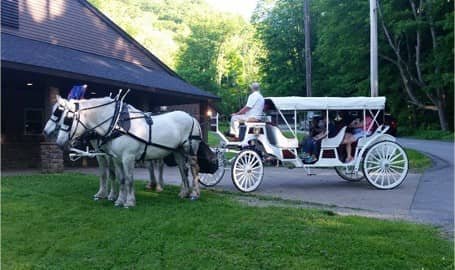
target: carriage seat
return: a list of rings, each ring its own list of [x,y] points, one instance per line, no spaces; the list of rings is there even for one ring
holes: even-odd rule
[[[325,137],[327,138],[322,139],[321,144],[321,148],[323,149],[332,148],[337,148],[342,142],[345,135],[347,126],[344,126],[338,133],[335,137],[329,138]]]
[[[297,138],[288,138],[284,136],[278,127],[268,124],[266,126],[267,138],[270,143],[271,144],[276,146],[280,148],[289,149],[298,148],[298,142]]]
[[[245,122],[250,123],[260,123],[271,122],[270,116],[268,116],[264,114],[262,114],[262,115],[258,117],[260,118],[252,117],[248,118]]]

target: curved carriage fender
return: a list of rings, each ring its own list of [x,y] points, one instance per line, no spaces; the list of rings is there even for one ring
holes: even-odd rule
[[[278,158],[281,158],[281,150],[278,148],[270,144],[266,136],[264,135],[262,135],[257,138],[257,141],[260,143],[267,154],[272,155]]]

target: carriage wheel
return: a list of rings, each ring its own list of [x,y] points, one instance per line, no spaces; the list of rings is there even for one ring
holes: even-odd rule
[[[211,187],[217,185],[222,179],[225,173],[225,160],[223,152],[219,151],[220,150],[215,149],[215,152],[217,156],[218,160],[218,169],[213,174],[205,173],[200,173],[200,182],[203,186],[207,187]]]
[[[369,148],[365,156],[363,164],[363,171],[368,182],[376,188],[381,189],[392,189],[400,185],[404,180],[408,172],[408,160],[407,155],[403,148],[395,142],[388,141],[384,141],[376,144]]]
[[[252,150],[244,150],[239,153],[236,157],[233,163],[231,173],[232,180],[234,184],[237,189],[243,192],[251,192],[257,189],[261,183],[263,179],[264,171],[263,163],[261,158],[258,153]]]
[[[349,166],[343,166],[335,167],[335,170],[338,175],[343,179],[347,181],[353,182],[357,182],[363,180],[365,177],[362,170],[362,164],[360,164],[359,170],[356,172],[354,172],[354,167],[353,165]]]

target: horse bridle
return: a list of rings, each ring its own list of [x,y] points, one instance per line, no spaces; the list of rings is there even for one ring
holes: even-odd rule
[[[63,124],[60,129],[65,132],[70,132],[68,141],[71,141],[77,138],[72,138],[75,136],[79,123],[85,130],[80,136],[80,137],[87,133],[91,133],[92,132],[96,134],[101,137],[107,136],[111,133],[114,128],[117,121],[118,121],[120,108],[123,102],[118,100],[115,100],[96,106],[79,109],[79,103],[77,102],[74,103],[76,109],[73,111],[68,108],[68,111],[63,120]],[[111,103],[116,103],[114,114],[94,127],[90,128],[80,120],[80,112],[94,109],[110,105]],[[99,127],[108,122],[111,121],[108,131],[104,135],[98,134],[94,130]],[[76,127],[74,128],[74,132],[70,133],[71,131],[72,127],[74,123],[74,120],[76,120]]]
[[[56,109],[52,114],[50,118],[50,120],[57,124],[60,120],[62,116],[65,109],[62,105],[58,105]]]

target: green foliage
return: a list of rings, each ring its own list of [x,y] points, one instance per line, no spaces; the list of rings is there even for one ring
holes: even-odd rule
[[[428,130],[420,129],[412,129],[402,128],[404,129],[399,129],[399,134],[402,136],[406,136],[415,138],[419,139],[432,140],[437,140],[452,141],[453,143],[455,136],[455,132],[437,130],[433,129]]]
[[[204,190],[199,201],[182,200],[178,198],[178,188],[167,186],[162,194],[142,190],[144,182],[136,182],[137,207],[130,209],[117,208],[109,201],[93,201],[91,197],[98,184],[97,177],[78,174],[58,174],[9,177],[2,177],[2,252],[1,269],[266,269],[450,269],[453,265],[453,243],[441,238],[435,228],[398,221],[388,221],[352,216],[339,216],[327,211],[306,210],[293,207],[249,207],[237,202],[233,196]]]
[[[184,0],[169,1],[151,0],[89,0],[186,80],[201,89],[217,94],[223,101],[217,106],[223,113],[228,115],[243,106],[248,92],[248,85],[253,81],[260,81],[264,96],[305,95],[305,85],[303,0],[259,0],[250,24],[238,16],[215,11],[203,0],[188,1]],[[451,131],[454,123],[454,64],[454,23],[453,1],[425,0],[379,0],[382,16],[378,23],[379,45],[379,94],[387,97],[388,110],[398,119],[401,127],[412,129],[441,129],[438,111],[433,109],[439,105]],[[313,96],[369,96],[369,3],[364,1],[314,0],[310,2],[312,32],[311,30]],[[389,30],[392,40],[399,50],[406,81],[402,78],[395,62],[396,57],[384,33],[382,21]],[[406,83],[420,105],[413,104],[405,87]],[[420,52],[416,54],[417,32],[420,36]],[[411,3],[416,4],[418,13],[414,15]]]
[[[303,1],[297,0],[286,1],[282,0],[277,0],[272,8],[266,9],[270,6],[268,1],[260,1],[259,6],[263,9],[259,9],[255,12],[262,12],[260,15],[256,14],[254,24],[256,25],[258,38],[262,40],[266,52],[260,59],[260,68],[265,89],[266,94],[279,96],[286,95],[304,95],[305,89],[304,35],[303,18]]]
[[[369,27],[368,15],[369,9],[369,3],[364,1],[346,1],[322,0],[312,2],[312,15],[314,19],[314,32],[315,47],[313,50],[314,81],[313,82],[315,95],[320,96],[369,96]]]
[[[257,76],[258,70],[256,66],[256,56],[260,51],[257,46],[254,46],[254,40],[252,34],[254,29],[238,16],[226,15],[213,12],[199,17],[193,21],[190,27],[190,35],[180,38],[182,45],[178,55],[176,69],[179,74],[193,84],[201,88],[219,95],[224,100],[220,107],[221,111],[225,113],[236,111],[243,105],[239,99],[246,95],[249,83]]]
[[[210,11],[204,0],[189,1],[181,0],[170,1],[148,0],[108,0],[90,0],[91,3],[99,9],[118,25],[166,64],[171,67],[175,67],[175,55],[181,45],[177,41],[177,36],[188,35],[189,31],[189,25],[191,18]]]

